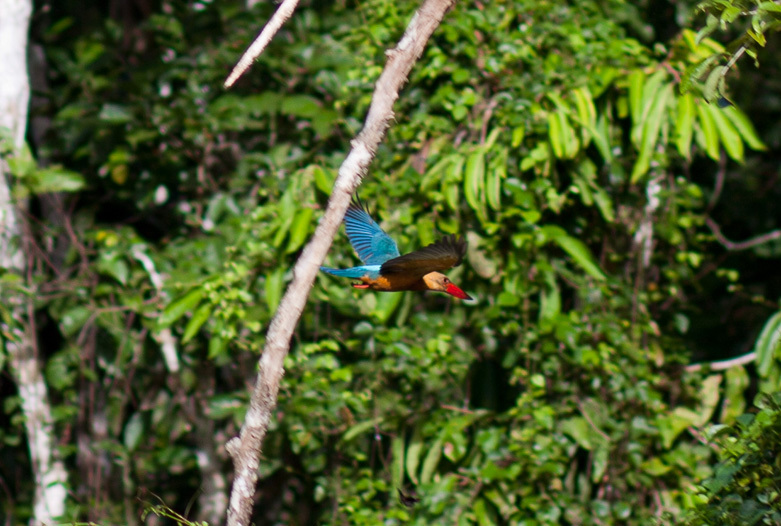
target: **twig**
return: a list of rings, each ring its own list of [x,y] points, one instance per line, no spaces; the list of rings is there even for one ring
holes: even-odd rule
[[[226,447],[234,462],[235,476],[231,492],[227,521],[228,526],[248,526],[251,518],[262,443],[271,419],[271,414],[276,405],[280,381],[284,373],[283,363],[289,349],[291,337],[305,305],[319,268],[341,223],[353,194],[367,170],[394,116],[393,105],[414,64],[421,55],[429,38],[455,0],[426,0],[412,19],[404,35],[395,49],[387,52],[388,61],[376,85],[364,128],[352,142],[352,149],[341,166],[324,216],[295,265],[293,278],[270,324],[255,386],[240,435],[227,443]]]
[[[166,327],[155,334],[154,339],[161,345],[161,349],[167,369],[172,373],[177,373],[180,368],[180,364],[177,351],[177,340],[170,327]],[[153,285],[158,292],[158,295],[164,295],[163,291],[164,281],[162,276],[156,269],[153,261],[144,251],[144,245],[138,244],[133,247],[131,252],[134,259],[138,260],[147,272]]]
[[[709,211],[713,209],[717,203],[720,197],[722,192],[726,174],[726,155],[722,149],[719,162],[719,168],[716,174],[716,181],[714,187],[713,193],[708,203],[707,210]]]
[[[734,242],[727,239],[723,234],[717,223],[709,217],[705,217],[705,222],[712,232],[717,241],[729,251],[740,251],[749,249],[754,247],[777,239],[781,239],[781,229],[774,230],[765,234],[740,242]]]
[[[232,86],[238,78],[246,72],[252,64],[254,60],[258,58],[284,23],[291,17],[298,4],[299,0],[283,0],[281,4],[270,20],[240,59],[224,83],[224,87],[228,88]]]
[[[756,351],[751,352],[738,357],[726,360],[714,362],[699,363],[687,365],[684,369],[687,372],[698,372],[706,366],[712,371],[719,371],[728,369],[737,366],[746,364],[752,362],[756,359]]]
[[[459,412],[465,414],[474,414],[474,411],[464,408],[462,408],[454,406],[447,404],[441,404],[440,407],[447,410]]]

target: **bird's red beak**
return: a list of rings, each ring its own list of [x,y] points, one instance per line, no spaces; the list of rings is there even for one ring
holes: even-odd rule
[[[459,299],[472,300],[472,298],[462,290],[455,285],[451,283],[447,285],[445,292]]]

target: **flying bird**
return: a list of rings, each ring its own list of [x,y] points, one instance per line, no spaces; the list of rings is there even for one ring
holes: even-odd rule
[[[449,235],[421,249],[401,256],[396,243],[372,218],[360,202],[354,202],[349,207],[344,218],[345,228],[349,241],[364,264],[360,266],[344,269],[337,269],[320,266],[321,270],[332,275],[360,280],[352,285],[356,288],[382,291],[429,290],[445,292],[459,299],[473,299],[440,272],[459,265],[462,261],[467,249],[466,241],[453,235]]]

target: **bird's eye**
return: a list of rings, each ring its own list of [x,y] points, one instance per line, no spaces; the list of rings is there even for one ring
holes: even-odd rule
[[[446,284],[449,284],[450,282],[451,281],[447,278],[444,278],[443,282]]]

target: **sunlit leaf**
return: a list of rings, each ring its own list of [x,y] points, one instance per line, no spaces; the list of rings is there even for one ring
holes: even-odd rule
[[[709,112],[704,101],[696,105],[697,113],[703,140],[704,142],[700,144],[705,150],[709,157],[714,160],[719,160],[719,137],[717,128],[710,111]]]
[[[202,303],[196,310],[186,326],[182,338],[182,343],[184,344],[191,340],[211,315],[212,311],[212,306],[208,303]]]
[[[731,122],[725,115],[722,109],[712,105],[704,106],[705,111],[709,112],[716,126],[720,138],[720,142],[731,159],[739,162],[743,162],[744,149],[742,140],[739,134]]]
[[[584,271],[592,277],[599,280],[605,280],[606,277],[595,261],[587,246],[581,241],[568,235],[559,229],[552,229],[547,227],[544,229],[548,238],[557,244],[572,257],[576,264],[580,266]]]
[[[765,151],[767,148],[758,135],[753,125],[745,114],[741,110],[734,106],[727,107],[721,110],[727,117],[749,147],[757,151]]]
[[[756,342],[755,349],[757,356],[757,371],[762,378],[769,373],[771,366],[775,360],[781,357],[781,312],[777,312],[768,319],[759,335]]]
[[[196,287],[174,301],[167,306],[158,319],[157,325],[161,328],[169,327],[188,312],[193,310],[200,303],[204,296],[204,290],[200,287]]]
[[[675,130],[676,130],[676,146],[680,155],[687,159],[691,159],[691,145],[695,116],[695,107],[694,98],[691,94],[687,93],[677,98],[677,114]]]
[[[423,449],[423,443],[422,432],[420,422],[414,428],[413,433],[406,450],[406,471],[407,475],[412,482],[417,485],[418,481],[417,471],[418,471],[420,461],[420,457]]]

